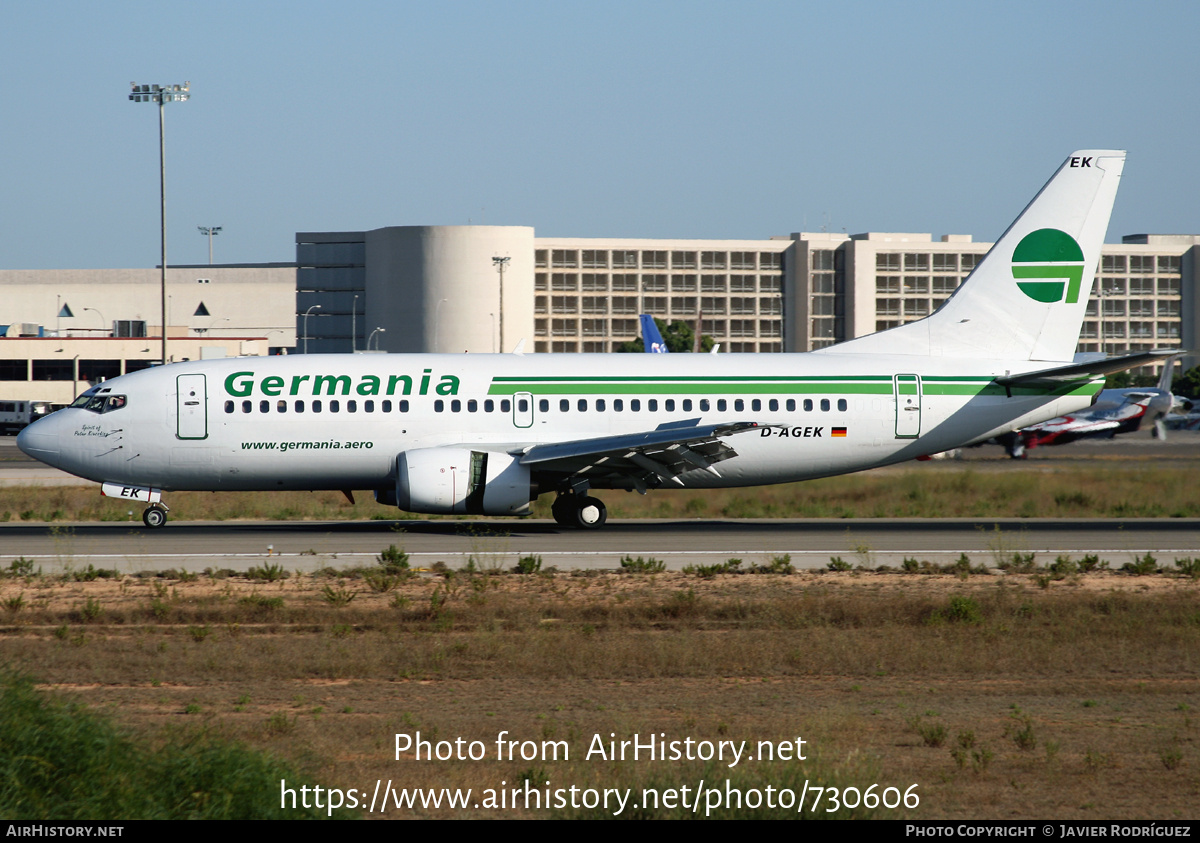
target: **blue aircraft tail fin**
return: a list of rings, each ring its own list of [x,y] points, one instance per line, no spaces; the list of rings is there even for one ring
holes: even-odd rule
[[[658,329],[653,316],[648,314],[640,314],[641,331],[644,342],[644,352],[649,353],[670,353]]]

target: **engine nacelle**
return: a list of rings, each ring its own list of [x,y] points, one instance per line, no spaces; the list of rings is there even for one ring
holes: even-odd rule
[[[529,467],[519,464],[519,458],[500,452],[478,451],[465,448],[440,447],[406,451],[397,456],[397,480],[394,501],[388,501],[409,512],[435,514],[528,515],[532,490]]]

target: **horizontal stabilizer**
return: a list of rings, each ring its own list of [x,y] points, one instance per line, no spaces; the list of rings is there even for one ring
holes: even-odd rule
[[[1092,361],[1036,371],[1014,376],[996,378],[997,383],[1006,387],[1021,385],[1055,386],[1069,381],[1110,374],[1153,363],[1178,354],[1178,349],[1161,349],[1116,357],[1099,359]]]

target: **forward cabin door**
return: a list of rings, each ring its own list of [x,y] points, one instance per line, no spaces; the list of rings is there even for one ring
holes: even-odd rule
[[[921,430],[921,404],[922,394],[920,376],[913,374],[899,374],[894,376],[894,393],[896,412],[896,439],[919,438]]]
[[[207,438],[207,405],[206,376],[202,374],[177,375],[177,438],[185,440],[201,440]]]

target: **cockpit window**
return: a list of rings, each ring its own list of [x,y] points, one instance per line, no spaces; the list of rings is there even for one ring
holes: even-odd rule
[[[71,407],[82,408],[98,414],[112,412],[122,409],[127,405],[127,398],[123,395],[113,395],[85,394],[72,403]]]

